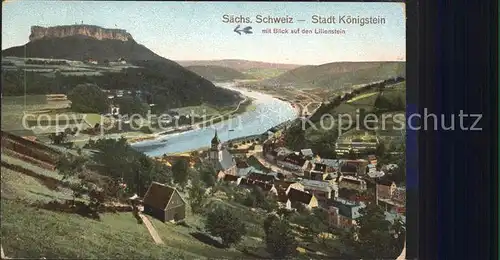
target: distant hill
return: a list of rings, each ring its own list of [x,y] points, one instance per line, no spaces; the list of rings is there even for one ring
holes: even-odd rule
[[[28,89],[28,94],[39,94],[68,92],[70,88],[82,83],[93,82],[106,89],[127,89],[132,90],[139,89],[147,93],[154,98],[153,102],[158,104],[163,108],[198,105],[204,102],[216,105],[227,105],[237,103],[241,99],[237,93],[224,89],[215,87],[210,81],[185,68],[173,61],[162,57],[137,42],[123,30],[104,29],[96,26],[80,25],[73,26],[61,26],[45,28],[41,27],[32,27],[31,41],[25,45],[13,47],[2,51],[2,56],[63,59],[84,61],[90,59],[96,60],[100,63],[106,61],[115,61],[121,58],[142,68],[129,68],[117,73],[106,73],[102,76],[63,76],[57,85],[41,76],[29,75],[28,79],[33,87],[32,93]],[[14,75],[2,75],[8,90],[3,95],[16,95],[18,89],[22,89],[24,79]],[[6,72],[1,74],[11,74],[14,72]]]
[[[198,60],[180,61],[176,61],[181,65],[186,67],[193,66],[215,66],[226,67],[231,68],[238,71],[243,72],[253,69],[277,69],[290,70],[304,65],[291,64],[271,63],[258,61],[254,61],[234,59],[225,59],[223,60]]]
[[[228,67],[216,66],[188,66],[187,69],[201,76],[206,79],[214,82],[221,81],[227,81],[239,79],[252,79],[253,77]]]
[[[405,77],[406,66],[405,62],[335,62],[326,64],[314,66],[303,66],[286,72],[276,77],[261,81],[260,84],[278,86],[292,86],[309,88],[314,87],[333,88],[337,89],[342,87],[369,83],[395,77]]]
[[[173,63],[173,61],[168,60],[156,54],[144,46],[132,40],[126,41],[107,39],[99,40],[91,37],[80,35],[75,35],[62,38],[58,38],[46,37],[29,42],[25,45],[13,47],[2,51],[2,56],[25,57],[25,49],[26,47],[26,57],[62,59],[75,60],[81,61],[91,59],[101,62],[106,60],[115,61],[120,58],[124,58],[128,60],[160,60]]]

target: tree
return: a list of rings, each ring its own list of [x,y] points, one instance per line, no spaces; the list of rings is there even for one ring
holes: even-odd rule
[[[203,165],[200,170],[201,179],[207,187],[212,187],[215,185],[216,181],[216,173],[214,168],[210,165]]]
[[[295,253],[298,244],[294,237],[292,233],[292,229],[287,219],[279,217],[273,214],[269,214],[264,223],[265,237],[266,247],[266,251],[270,253],[274,258],[285,259],[291,256]]]
[[[88,147],[100,151],[93,156],[96,163],[100,164],[104,166],[99,172],[101,175],[110,177],[114,179],[122,179],[132,192],[136,193],[140,196],[144,195],[149,185],[153,180],[162,183],[169,183],[173,180],[170,168],[165,165],[150,158],[144,154],[132,148],[127,142],[126,138],[122,138],[117,140],[113,139],[100,139],[94,142],[90,143]]]
[[[329,214],[325,209],[321,208],[315,208],[312,213],[310,224],[307,227],[310,235],[315,239],[319,237],[320,237],[322,244],[325,245],[325,237],[319,235],[324,232],[330,231],[330,227],[329,220],[330,217]]]
[[[190,188],[188,192],[189,196],[189,200],[192,212],[196,214],[202,213],[203,212],[203,208],[206,201],[206,190],[202,187],[200,183],[196,181],[193,184]]]
[[[62,180],[75,176],[82,172],[84,169],[87,159],[81,156],[74,156],[64,155],[59,158],[59,159],[56,164],[56,168],[62,176]]]
[[[335,152],[335,144],[337,140],[338,136],[338,131],[330,130],[332,131],[327,131],[321,134],[320,138],[317,139],[310,143],[310,145],[309,145],[319,156],[327,158],[334,158]]]
[[[131,96],[124,96],[122,97],[117,99],[116,102],[119,107],[120,107],[120,113],[132,115],[133,114],[138,114],[142,116],[145,116],[149,110],[149,105],[143,102],[139,98]]]
[[[173,177],[174,182],[183,187],[185,186],[188,180],[188,176],[189,162],[185,159],[179,159],[172,165],[172,169]]]
[[[57,145],[65,143],[67,141],[68,135],[66,132],[60,132],[58,133],[52,133],[49,135],[49,139],[53,142],[52,143]]]
[[[291,207],[297,210],[298,213],[301,214],[308,213],[308,211],[306,207],[305,207],[303,203],[296,201],[292,201],[291,203]]]
[[[110,102],[109,101],[106,94],[96,85],[92,84],[80,84],[68,93],[68,98],[71,102],[71,109],[76,112],[85,113],[106,113],[109,109]]]
[[[303,129],[302,124],[303,123],[298,122],[289,128],[285,136],[285,142],[286,146],[293,150],[299,150],[304,148],[306,144],[305,129]]]
[[[205,223],[205,228],[211,235],[220,237],[224,246],[229,247],[230,245],[238,243],[246,232],[246,227],[239,217],[231,211],[225,208],[221,207],[217,207],[211,212],[207,216]]]
[[[404,236],[395,236],[394,231],[394,225],[385,218],[384,210],[379,206],[374,203],[368,203],[366,207],[360,210],[361,217],[356,220],[357,224],[356,228],[347,233],[342,236],[346,245],[350,245],[352,253],[356,254],[354,257],[376,259],[386,259],[388,258],[395,259],[401,251],[402,240],[404,240]]]
[[[386,152],[386,149],[384,143],[380,143],[377,147],[375,154],[378,156],[376,157],[384,157]]]
[[[277,210],[279,207],[277,198],[274,194],[270,193],[268,194],[267,194],[264,200],[260,203],[260,207],[268,212],[272,212]]]
[[[249,207],[258,207],[263,209],[269,212],[276,210],[278,207],[277,198],[271,194],[267,194],[258,186],[254,186],[251,191],[247,194],[247,196],[244,201],[244,205],[248,206]]]

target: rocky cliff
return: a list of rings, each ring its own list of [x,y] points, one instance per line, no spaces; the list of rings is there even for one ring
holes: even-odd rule
[[[128,41],[133,40],[132,36],[124,30],[120,29],[108,29],[97,26],[91,25],[70,25],[66,26],[45,27],[37,26],[31,26],[31,35],[29,36],[29,40],[32,41],[44,38],[62,38],[72,36],[85,36],[93,38],[100,40],[108,39],[113,40]]]

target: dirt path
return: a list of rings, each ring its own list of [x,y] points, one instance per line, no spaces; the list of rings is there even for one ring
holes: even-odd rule
[[[0,246],[1,251],[1,255],[0,259],[9,259],[9,258],[5,256],[3,248],[3,246]]]
[[[402,251],[400,255],[396,260],[405,260],[406,258],[406,241],[405,239],[405,243]]]
[[[158,244],[164,244],[161,238],[154,227],[150,221],[146,216],[141,213],[139,213],[140,216],[147,228],[155,243]]]

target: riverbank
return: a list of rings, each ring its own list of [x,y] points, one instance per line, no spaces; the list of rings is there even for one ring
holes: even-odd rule
[[[222,120],[208,124],[202,124],[202,127],[179,133],[171,133],[160,135],[155,139],[134,143],[133,147],[151,157],[188,151],[198,150],[210,145],[210,141],[213,137],[216,128],[220,140],[224,142],[231,139],[260,134],[264,133],[269,129],[286,121],[292,120],[298,117],[298,110],[289,103],[282,100],[279,100],[270,95],[256,91],[248,91],[243,88],[236,88],[234,82],[218,84],[217,86],[240,92],[243,95],[253,100],[249,106],[244,109],[239,110],[244,113],[239,113],[237,117],[233,116],[222,122]]]
[[[252,88],[250,84],[256,80],[248,80],[242,81],[244,80],[235,82],[236,83],[235,88],[239,89],[243,89],[249,92],[254,92],[254,91],[259,93],[271,96],[276,99],[283,101],[290,104],[293,108],[294,109],[297,116],[299,118],[302,114],[302,107],[300,102],[297,102],[296,98],[294,96],[293,98],[289,95],[283,94],[279,91],[271,90],[264,88],[260,88],[256,89]]]
[[[206,120],[191,125],[187,125],[178,127],[173,127],[169,129],[163,131],[157,132],[154,135],[157,137],[159,137],[171,134],[180,133],[210,126],[217,123],[227,120],[240,114],[248,111],[252,109],[252,105],[255,100],[249,97],[244,97],[244,99],[238,103],[237,107],[233,110],[221,115],[216,116]]]

